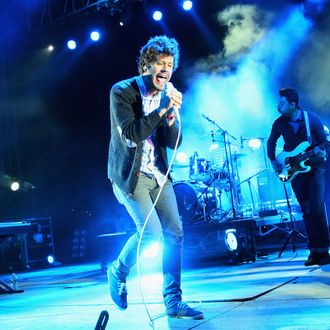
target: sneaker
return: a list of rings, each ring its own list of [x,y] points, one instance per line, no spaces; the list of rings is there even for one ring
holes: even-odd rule
[[[117,306],[120,310],[124,310],[127,309],[127,293],[126,282],[121,280],[114,274],[112,270],[112,266],[110,266],[107,271],[108,277],[108,281],[110,288],[110,294],[112,299]]]
[[[330,256],[328,252],[323,252],[321,253],[311,253],[308,257],[308,258],[304,263],[305,266],[320,265],[325,265],[330,264]]]
[[[182,302],[179,302],[176,306],[170,309],[166,309],[166,315],[170,317],[180,318],[187,319],[193,319],[197,320],[205,318],[204,317],[203,313],[192,308],[191,308],[186,304]]]

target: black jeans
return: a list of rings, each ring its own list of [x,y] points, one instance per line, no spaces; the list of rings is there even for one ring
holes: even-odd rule
[[[293,189],[300,205],[307,234],[308,240],[308,248],[313,252],[323,252],[328,251],[329,245],[329,231],[324,205],[325,179],[324,175],[325,171],[321,166],[316,168],[312,168],[308,173],[300,173],[291,183]]]

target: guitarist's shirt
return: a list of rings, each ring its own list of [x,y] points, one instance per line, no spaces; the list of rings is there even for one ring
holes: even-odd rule
[[[278,140],[282,135],[284,142],[283,151],[293,151],[301,142],[308,141],[306,127],[303,112],[301,110],[301,115],[298,121],[292,122],[289,118],[282,116],[278,117],[273,123],[270,135],[267,142],[267,152],[268,156],[271,161],[275,160],[276,156],[275,152]],[[309,122],[312,140],[312,145],[307,150],[317,145],[319,145],[327,141],[327,137],[324,128],[324,126],[319,116],[312,112],[308,112]],[[305,164],[315,167],[324,165],[324,159],[313,155]],[[327,149],[328,156],[330,153],[329,146]]]

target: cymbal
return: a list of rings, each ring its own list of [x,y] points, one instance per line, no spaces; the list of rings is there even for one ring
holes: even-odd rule
[[[189,166],[189,164],[179,163],[173,163],[172,166],[172,168],[188,168]]]

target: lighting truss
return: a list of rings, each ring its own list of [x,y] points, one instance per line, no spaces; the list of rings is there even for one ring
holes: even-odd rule
[[[66,19],[70,17],[76,16],[82,14],[89,14],[98,13],[112,16],[117,13],[120,12],[130,3],[142,2],[144,0],[62,0],[58,1],[52,0],[43,0],[42,5],[40,11],[36,15],[33,20],[35,24],[42,25],[47,25],[55,23]]]

